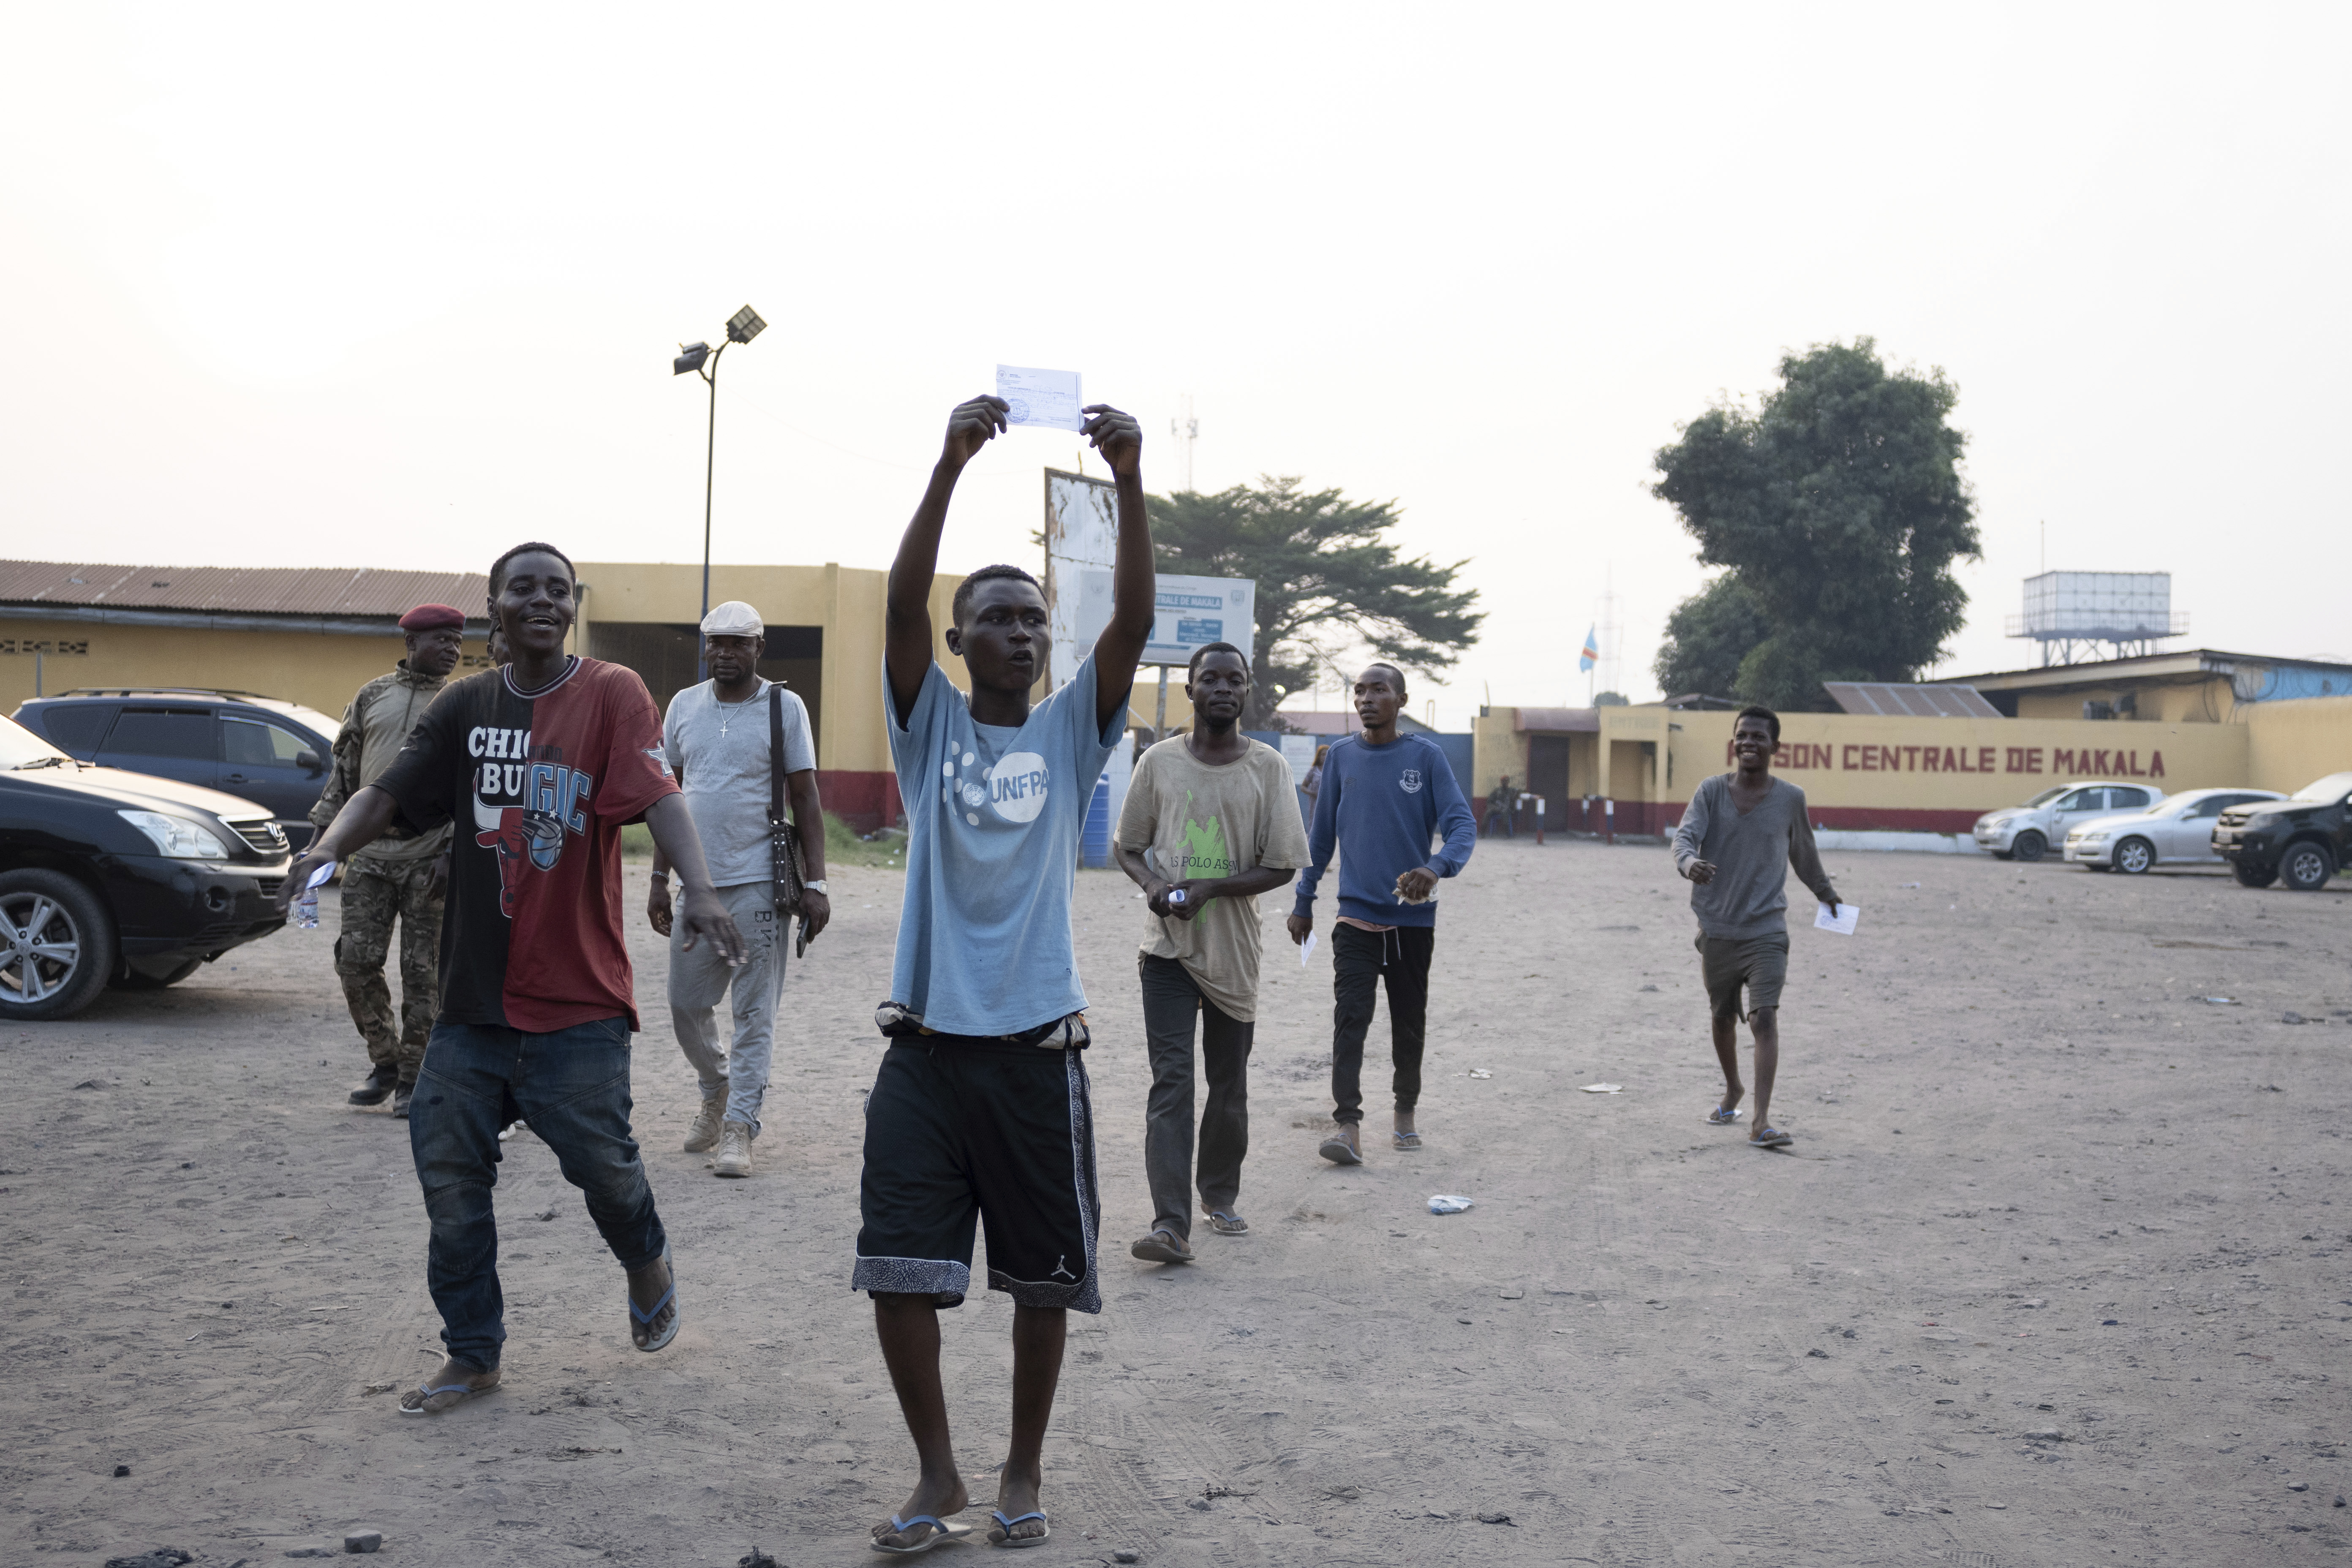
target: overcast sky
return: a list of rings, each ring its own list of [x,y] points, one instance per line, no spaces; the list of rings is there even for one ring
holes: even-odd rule
[[[1947,675],[2033,662],[2002,630],[2026,575],[2050,568],[2169,571],[2196,645],[2288,655],[2352,651],[2343,607],[2347,108],[2343,7],[1399,6],[10,6],[0,12],[0,489],[8,555],[131,563],[482,566],[509,542],[545,536],[583,559],[698,558],[705,394],[667,360],[749,300],[772,326],[722,370],[715,537],[718,560],[887,565],[951,407],[1007,363],[1080,370],[1087,394],[1140,416],[1152,489],[1181,479],[1168,422],[1192,398],[1200,489],[1278,473],[1402,504],[1407,550],[1467,562],[1487,628],[1436,697],[1444,728],[1464,728],[1475,704],[1583,701],[1573,653],[1614,581],[1624,689],[1643,700],[1664,615],[1704,579],[1671,510],[1648,495],[1651,454],[1714,400],[1767,390],[1784,352],[1866,333],[1894,363],[1942,368],[1957,384],[1985,550]],[[1077,437],[1015,430],[967,472],[942,565],[1034,561],[1043,466],[1073,466]]]

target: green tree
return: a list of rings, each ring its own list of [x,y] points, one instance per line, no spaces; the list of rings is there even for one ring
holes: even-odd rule
[[[1769,621],[1736,574],[1726,574],[1681,604],[1667,618],[1665,637],[1652,667],[1664,694],[1670,697],[1691,693],[1725,697],[1738,689],[1741,661],[1769,635]]]
[[[1823,679],[1910,680],[1942,656],[1944,643],[1963,623],[1967,595],[1950,573],[1955,560],[1979,558],[1973,499],[1958,470],[1966,437],[1947,422],[1958,395],[1941,372],[1889,374],[1868,337],[1783,358],[1780,384],[1754,413],[1718,405],[1685,426],[1680,441],[1657,452],[1655,494],[1674,505],[1706,564],[1725,566],[1760,615],[1764,635],[1740,657],[1732,695],[1790,710],[1828,709]]]
[[[1243,721],[1249,728],[1272,728],[1274,712],[1286,695],[1308,688],[1318,669],[1315,643],[1319,635],[1343,632],[1410,673],[1444,671],[1474,641],[1484,616],[1475,609],[1476,590],[1454,586],[1465,561],[1444,566],[1423,558],[1404,559],[1384,535],[1400,521],[1395,503],[1350,501],[1338,489],[1305,491],[1297,478],[1262,477],[1258,482],[1209,494],[1187,491],[1150,500],[1151,526],[1160,570],[1169,574],[1254,579],[1257,624],[1252,656],[1253,694]]]

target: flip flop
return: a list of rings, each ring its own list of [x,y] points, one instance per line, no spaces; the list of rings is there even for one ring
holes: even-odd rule
[[[641,1325],[649,1329],[665,1309],[673,1305],[677,1293],[677,1285],[669,1242],[666,1239],[662,1260],[670,1269],[670,1283],[662,1297],[648,1310],[641,1310],[628,1294],[625,1283],[625,1297],[631,1313],[633,1324],[632,1342],[635,1338],[633,1327]],[[665,1348],[675,1337],[682,1322],[682,1310],[672,1311],[668,1328],[635,1348],[649,1354]]]
[[[1177,1264],[1193,1261],[1195,1256],[1186,1245],[1167,1229],[1159,1228],[1131,1245],[1129,1254],[1138,1259],[1162,1264]]]
[[[1421,1134],[1417,1131],[1395,1131],[1393,1135],[1393,1146],[1400,1151],[1418,1151],[1423,1147]]]
[[[1318,1151],[1322,1157],[1335,1163],[1345,1165],[1358,1165],[1364,1163],[1361,1154],[1349,1145],[1346,1140],[1335,1132],[1322,1142]]]
[[[1239,1236],[1250,1234],[1250,1228],[1246,1221],[1236,1211],[1207,1209],[1205,1213],[1208,1216],[1210,1227],[1216,1234],[1227,1236]]]
[[[1756,1128],[1748,1141],[1752,1146],[1762,1148],[1777,1148],[1790,1145],[1793,1141],[1791,1135],[1769,1126]]]
[[[1000,1510],[992,1510],[992,1516],[999,1527],[990,1532],[988,1538],[992,1545],[1004,1549],[1018,1549],[1044,1545],[1050,1537],[1050,1526],[1043,1510],[1037,1510],[1009,1518]],[[1011,1534],[1012,1527],[1034,1519],[1048,1527],[1034,1537],[1014,1537]]]
[[[496,1391],[500,1383],[495,1381],[484,1385],[463,1383],[435,1386],[422,1384],[404,1395],[399,1409],[403,1415],[436,1415],[473,1398]],[[413,1407],[404,1402],[412,1395],[423,1395],[417,1405]],[[436,1405],[433,1401],[449,1395],[455,1395],[443,1404]]]
[[[933,1515],[918,1515],[903,1521],[894,1514],[889,1521],[890,1533],[902,1533],[918,1526],[930,1526],[930,1532],[914,1543],[899,1546],[887,1545],[877,1539],[869,1542],[871,1550],[885,1554],[914,1554],[925,1552],[939,1544],[958,1541],[973,1533],[971,1526],[950,1524]]]
[[[1735,1124],[1744,1112],[1744,1108],[1727,1110],[1719,1105],[1709,1111],[1706,1119],[1706,1124],[1721,1126]]]

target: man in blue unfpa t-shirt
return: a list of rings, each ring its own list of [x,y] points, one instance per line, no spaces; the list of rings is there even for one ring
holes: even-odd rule
[[[1336,847],[1343,848],[1338,915],[1331,940],[1336,1004],[1333,1056],[1334,1124],[1320,1144],[1323,1157],[1343,1164],[1362,1163],[1360,1067],[1377,988],[1385,981],[1392,1037],[1395,1148],[1406,1152],[1423,1147],[1415,1121],[1425,1029],[1428,974],[1433,951],[1436,883],[1463,870],[1475,845],[1477,826],[1440,747],[1423,736],[1402,734],[1397,722],[1406,697],[1404,676],[1393,665],[1368,665],[1354,685],[1354,701],[1364,730],[1330,746],[1309,836],[1309,866],[1300,874],[1288,930],[1295,942],[1305,942],[1312,930],[1312,900]],[[1432,856],[1432,840],[1440,837],[1444,847]]]
[[[1139,471],[1140,432],[1131,416],[1097,405],[1084,428],[1113,469],[1118,515],[1113,615],[1089,658],[1045,701],[1030,701],[1050,643],[1045,600],[1033,577],[1013,566],[983,567],[958,586],[946,643],[969,671],[968,701],[934,660],[929,600],[946,511],[961,468],[1006,423],[1007,403],[983,396],[961,405],[889,576],[886,637],[887,720],[909,835],[906,887],[889,999],[877,1019],[890,1040],[869,1098],[854,1287],[873,1295],[878,1338],[921,1463],[919,1479],[901,1510],[871,1532],[881,1552],[916,1552],[971,1531],[947,1521],[970,1502],[953,1455],[940,1370],[939,1308],[960,1305],[969,1288],[976,1222],[986,1226],[989,1285],[1014,1300],[1012,1434],[989,1538],[998,1545],[1032,1546],[1046,1539],[1041,1453],[1062,1359],[1066,1309],[1101,1310],[1094,1261],[1098,1226],[1082,990],[1074,958],[1070,905],[1085,811],[1111,749],[1123,741],[1132,678],[1154,619],[1155,578]]]

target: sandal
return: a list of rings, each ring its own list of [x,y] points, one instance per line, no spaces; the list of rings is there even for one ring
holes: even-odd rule
[[[631,1339],[639,1352],[649,1353],[664,1349],[675,1337],[682,1321],[682,1312],[675,1308],[677,1287],[669,1244],[667,1239],[661,1259],[671,1274],[668,1287],[650,1310],[640,1310],[624,1288],[632,1319]],[[670,1320],[667,1328],[657,1334],[652,1333],[652,1326],[667,1308],[670,1312]],[[637,1342],[637,1331],[642,1327],[648,1335],[642,1342]]]
[[[1032,1547],[1045,1544],[1050,1537],[1050,1527],[1043,1511],[1035,1510],[1015,1517],[1008,1517],[999,1510],[992,1510],[992,1516],[998,1527],[989,1532],[988,1539],[991,1544],[1001,1548],[1013,1549]],[[1047,1527],[1034,1536],[1015,1537],[1011,1533],[1013,1527],[1034,1519]]]
[[[1719,1105],[1709,1112],[1706,1119],[1706,1124],[1720,1126],[1735,1124],[1743,1113],[1743,1109],[1727,1109]]]
[[[1417,1131],[1400,1131],[1393,1133],[1393,1146],[1400,1151],[1417,1151],[1423,1148],[1422,1135]]]
[[[1751,1146],[1761,1148],[1777,1148],[1790,1145],[1794,1141],[1790,1135],[1776,1128],[1765,1126],[1756,1128],[1749,1140]]]
[[[1236,1211],[1206,1209],[1210,1227],[1213,1233],[1225,1236],[1239,1236],[1250,1234],[1250,1228],[1246,1221]]]
[[[936,1545],[959,1540],[972,1533],[971,1526],[949,1524],[936,1516],[919,1514],[903,1521],[894,1513],[889,1521],[889,1533],[902,1534],[919,1526],[929,1526],[929,1532],[918,1542],[907,1545],[892,1546],[875,1539],[868,1543],[873,1551],[887,1554],[913,1554],[925,1552]]]
[[[499,1386],[499,1375],[495,1370],[487,1374],[491,1380],[487,1384],[457,1383],[436,1386],[424,1383],[402,1396],[399,1410],[404,1415],[436,1415],[471,1399],[494,1391]]]

